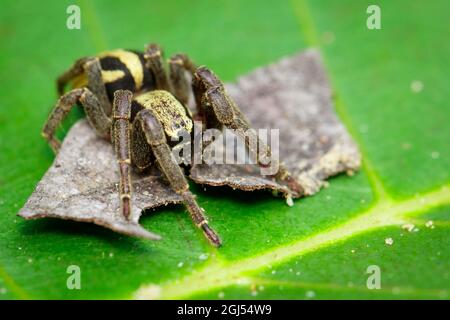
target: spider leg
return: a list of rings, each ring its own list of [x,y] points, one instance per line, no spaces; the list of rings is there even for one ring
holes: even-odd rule
[[[171,84],[167,75],[166,70],[164,66],[163,52],[159,45],[153,43],[148,45],[145,49],[144,58],[146,61],[146,67],[150,69],[154,75],[157,89],[165,90],[171,92]]]
[[[273,159],[271,165],[278,167],[278,171],[274,176],[277,180],[286,183],[295,197],[303,195],[303,189],[296,181],[282,163],[271,157],[271,151],[269,146],[259,139],[255,132],[252,128],[248,121],[235,103],[226,93],[223,84],[212,71],[205,67],[198,67],[194,75],[193,84],[193,88],[196,99],[197,105],[199,107],[204,119],[209,127],[225,127],[235,130],[236,134],[244,140],[250,154],[257,162],[260,167],[267,167],[268,165],[261,159],[260,155],[264,155],[266,159]],[[257,141],[257,144],[250,143],[250,141]]]
[[[131,167],[130,148],[130,127],[131,105],[132,94],[130,91],[119,90],[114,93],[113,112],[113,121],[111,131],[111,139],[113,143],[119,167],[120,179],[119,188],[120,204],[121,212],[127,220],[131,217],[131,182],[130,171]]]
[[[87,60],[84,66],[85,71],[87,75],[88,87],[93,94],[97,97],[107,116],[111,115],[112,107],[108,97],[105,85],[103,81],[100,62],[98,58],[92,58]]]
[[[84,65],[89,58],[84,57],[77,60],[71,67],[58,77],[57,82],[56,80],[57,91],[59,96],[63,95],[65,86],[76,78],[82,76],[84,72]]]
[[[145,135],[146,141],[150,146],[162,172],[169,182],[172,189],[183,198],[183,202],[196,226],[202,230],[206,238],[215,246],[221,246],[221,240],[212,228],[208,224],[207,219],[189,189],[189,185],[181,169],[177,163],[167,142],[164,130],[159,120],[153,115],[152,111],[148,109],[144,109],[138,113],[134,121],[133,127],[140,124]]]
[[[170,78],[172,85],[173,89],[173,93],[176,98],[185,105],[187,105],[189,98],[191,88],[190,87],[190,83],[186,75],[186,71],[193,77],[196,68],[195,65],[189,58],[186,54],[179,53],[173,56],[169,60],[169,66]]]
[[[102,78],[100,62],[97,58],[84,57],[76,61],[72,67],[61,75],[57,80],[57,91],[60,96],[64,93],[64,89],[67,84],[72,82],[72,85],[78,88],[87,86],[93,94],[97,97],[104,109],[107,115],[111,115],[111,105],[109,101],[104,83]]]
[[[75,104],[80,103],[83,107],[86,113],[88,120],[96,131],[98,135],[105,138],[109,137],[111,121],[104,111],[99,101],[93,93],[88,88],[81,88],[77,89],[74,89],[61,96],[51,112],[42,130],[42,135],[48,142],[55,153],[57,153],[62,143],[55,137],[55,133],[58,127],[70,111]]]

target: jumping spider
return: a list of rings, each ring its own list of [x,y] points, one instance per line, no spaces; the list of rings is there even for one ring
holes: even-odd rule
[[[42,134],[56,154],[61,145],[55,136],[55,131],[74,105],[79,103],[84,109],[88,120],[98,135],[112,142],[117,158],[120,175],[119,192],[121,213],[128,219],[131,214],[131,192],[130,169],[132,165],[138,169],[143,170],[156,162],[173,190],[180,195],[194,223],[200,228],[211,243],[216,246],[220,246],[221,240],[214,230],[210,227],[202,210],[189,190],[189,186],[182,170],[173,157],[169,138],[176,137],[179,130],[186,130],[192,132],[192,119],[203,121],[205,128],[219,128],[227,127],[242,135],[251,127],[236,105],[226,93],[222,83],[213,72],[203,66],[197,68],[185,54],[176,54],[168,60],[169,71],[167,75],[162,52],[158,45],[150,43],[143,52],[124,50],[116,50],[103,53],[93,57],[85,57],[76,61],[73,66],[58,78],[57,87],[60,97],[43,128]],[[294,196],[300,195],[302,190],[282,164],[278,164],[279,169],[274,178],[288,186]],[[195,98],[196,113],[192,116],[186,107],[191,89]],[[258,139],[259,151],[263,150],[264,154],[270,154],[269,148]],[[263,166],[258,157],[256,150],[250,150],[250,145],[246,143],[248,150],[256,157],[258,165]],[[69,83],[72,89],[64,94],[64,89]]]

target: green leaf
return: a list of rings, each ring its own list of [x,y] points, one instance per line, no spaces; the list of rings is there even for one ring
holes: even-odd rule
[[[450,110],[448,89],[450,68],[445,62],[450,53],[450,43],[446,40],[450,31],[445,15],[449,8],[448,1],[378,1],[382,14],[382,30],[366,29],[367,4],[360,1],[300,1],[263,3],[256,1],[178,1],[174,2],[138,1],[128,4],[109,1],[81,1],[82,30],[66,30],[66,8],[72,1],[49,3],[30,1],[25,4],[7,0],[0,11],[0,80],[3,93],[0,114],[0,298],[131,298],[135,297],[188,298],[425,298],[448,299],[449,275],[450,154],[448,117]],[[55,99],[54,79],[78,57],[115,47],[138,48],[151,41],[160,42],[169,54],[185,50],[198,62],[209,66],[228,82],[238,75],[310,46],[320,47],[335,90],[337,112],[363,151],[363,170],[352,177],[342,176],[332,179],[329,187],[313,197],[300,200],[291,208],[264,193],[251,194],[220,188],[192,188],[226,243],[221,249],[209,248],[181,207],[164,208],[142,218],[144,226],[164,236],[164,242],[151,242],[125,237],[91,225],[56,220],[24,221],[15,215],[53,160],[52,153],[38,134]],[[68,265],[80,265],[82,290],[68,290],[66,286]],[[369,290],[366,285],[369,265],[379,265],[381,272],[381,290]],[[410,232],[400,227],[408,222],[419,230]],[[387,238],[393,238],[392,246],[385,243]],[[432,219],[434,228],[424,225]],[[417,91],[417,82],[424,86]]]

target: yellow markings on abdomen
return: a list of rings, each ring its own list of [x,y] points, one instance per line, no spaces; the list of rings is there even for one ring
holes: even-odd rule
[[[101,70],[101,73],[102,79],[105,84],[113,82],[122,78],[125,76],[125,72],[121,70]],[[76,77],[71,81],[72,85],[72,88],[78,88],[87,87],[88,83],[86,74],[84,73]]]
[[[121,70],[102,70],[101,72],[104,83],[110,83],[120,79],[124,77],[125,76],[125,72]]]
[[[193,122],[187,114],[185,108],[172,94],[167,91],[161,90],[154,90],[138,96],[135,99],[141,106],[152,111],[155,116],[161,123],[167,135],[171,137],[178,138],[180,131],[184,130],[188,132],[192,132]]]
[[[99,58],[108,57],[114,57],[120,60],[126,67],[128,69],[134,80],[137,92],[141,88],[143,83],[144,73],[143,67],[138,55],[132,52],[120,49],[116,50],[102,53],[98,55]],[[113,70],[111,71],[105,71],[112,73],[107,75],[106,76],[110,79],[116,79],[111,81],[111,82],[119,79],[119,70]],[[105,75],[105,72],[104,70],[101,75]],[[124,76],[123,70],[122,72],[122,76]],[[103,79],[107,82],[105,78]]]

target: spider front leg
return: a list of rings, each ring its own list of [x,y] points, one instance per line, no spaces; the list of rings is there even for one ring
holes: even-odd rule
[[[131,106],[132,93],[128,91],[119,90],[114,93],[113,112],[113,120],[111,132],[111,139],[113,143],[119,167],[120,181],[119,185],[120,209],[123,215],[126,219],[130,219],[131,213],[131,180],[130,171],[131,167],[130,146],[130,128]]]
[[[270,147],[260,140],[252,128],[247,120],[233,100],[226,94],[223,84],[212,71],[205,67],[200,67],[195,71],[193,82],[193,88],[198,110],[209,127],[225,127],[235,130],[236,134],[243,139],[251,156],[255,159],[260,167],[266,167],[269,165],[264,161],[262,161],[261,154],[266,159],[271,159],[271,166],[278,167],[278,172],[274,174],[274,178],[281,182],[286,183],[295,198],[303,195],[303,189],[291,175],[284,165],[276,159],[272,159]],[[250,143],[250,141],[257,141],[257,144]]]
[[[199,206],[189,189],[189,185],[181,169],[175,159],[169,146],[168,146],[164,130],[159,120],[153,115],[152,111],[148,109],[144,109],[138,113],[133,124],[133,130],[142,130],[145,136],[146,141],[150,146],[158,164],[162,172],[169,182],[172,189],[183,198],[183,202],[196,226],[201,229],[208,240],[215,246],[221,246],[221,240],[214,230],[209,226],[203,211]]]

